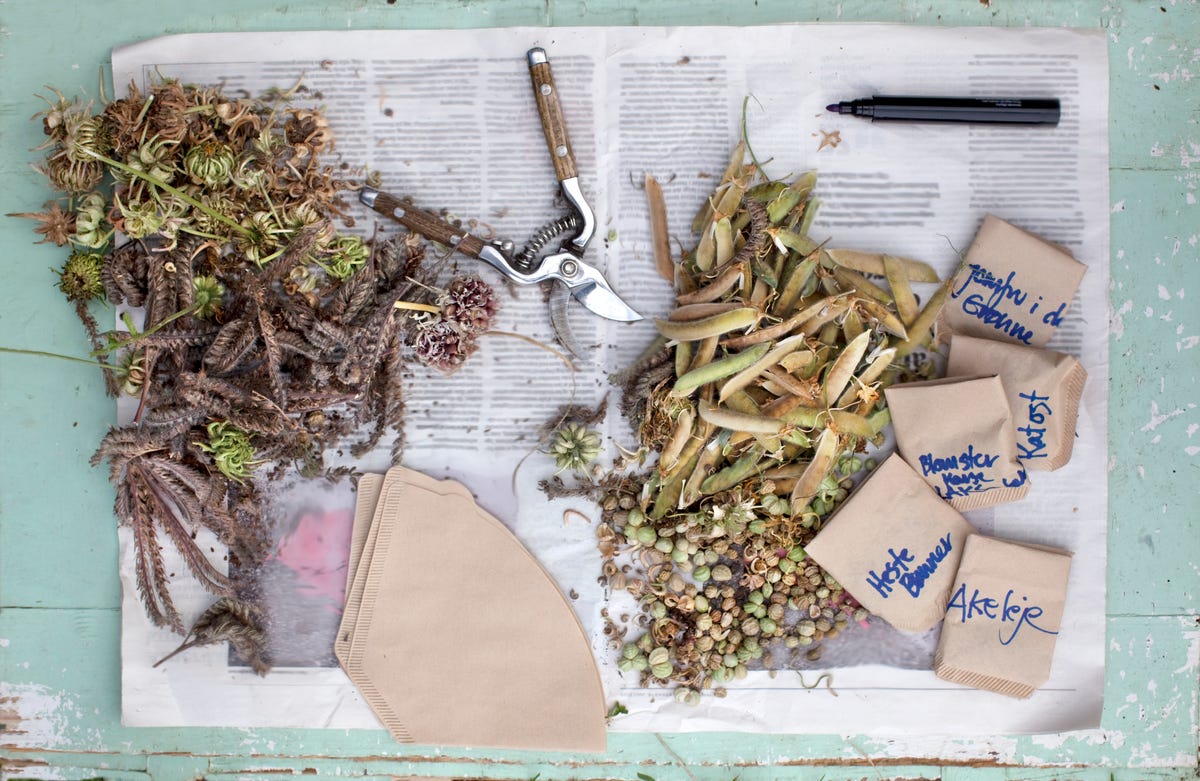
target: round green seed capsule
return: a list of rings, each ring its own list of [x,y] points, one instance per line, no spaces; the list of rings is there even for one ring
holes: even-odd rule
[[[707,597],[702,594],[697,594],[694,598],[694,607],[697,612],[706,613],[710,608],[709,601]]]
[[[800,546],[795,546],[788,551],[787,558],[796,563],[802,562],[807,556],[805,550]]]
[[[711,576],[714,581],[721,582],[726,582],[732,579],[733,575],[731,569],[726,565],[721,564],[716,566],[711,569]]]
[[[657,647],[652,650],[648,656],[648,660],[651,666],[655,666],[669,662],[669,650],[664,647]]]
[[[657,532],[653,527],[647,526],[636,527],[634,536],[639,543],[647,546],[654,545],[658,538]]]
[[[670,677],[673,672],[673,667],[669,662],[661,665],[651,665],[650,670],[653,675],[660,680],[664,680]]]
[[[685,548],[675,547],[671,552],[671,559],[677,564],[682,564],[688,561],[688,554]]]
[[[653,618],[657,619],[664,618],[667,614],[667,606],[661,601],[656,600],[650,604],[650,613]],[[664,649],[655,649],[658,650],[666,650]]]
[[[624,659],[631,660],[639,655],[639,650],[636,645],[627,642],[622,649],[622,656]]]
[[[674,549],[674,544],[671,538],[665,537],[660,537],[654,544],[655,549],[665,554],[671,553]]]
[[[753,604],[762,604],[764,600],[764,595],[759,591],[752,591],[748,596],[748,601]]]
[[[772,634],[776,631],[777,625],[775,621],[768,617],[764,617],[759,620],[759,624],[762,634]]]
[[[627,525],[634,527],[638,527],[642,526],[646,519],[645,513],[640,508],[634,507],[628,511],[628,515],[626,521]]]

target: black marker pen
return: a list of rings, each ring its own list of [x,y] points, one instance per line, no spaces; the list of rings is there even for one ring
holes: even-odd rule
[[[1060,101],[1055,98],[985,98],[951,97],[876,96],[827,105],[827,111],[875,120],[889,120],[919,122],[940,122],[1057,125],[1061,114]]]

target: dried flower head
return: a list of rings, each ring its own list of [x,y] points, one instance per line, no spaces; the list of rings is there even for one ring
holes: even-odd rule
[[[414,344],[414,353],[419,362],[425,365],[434,367],[447,374],[455,372],[477,348],[474,339],[461,332],[449,321],[440,318],[418,331]]]
[[[78,251],[72,253],[60,271],[58,286],[70,302],[86,302],[103,296],[104,290],[101,273],[104,260],[102,254]]]
[[[327,250],[329,254],[325,259],[318,261],[319,265],[331,276],[339,280],[347,279],[366,263],[369,253],[367,248],[362,239],[356,236],[340,236],[333,240],[328,246]]]
[[[215,140],[210,140],[191,147],[184,158],[184,170],[194,183],[215,188],[226,184],[231,180],[236,162],[236,158],[233,149],[228,145]]]
[[[252,437],[227,421],[213,421],[206,426],[208,441],[196,443],[200,450],[211,455],[216,466],[222,474],[238,483],[242,483],[263,461],[255,458],[256,452],[251,442]]]
[[[475,275],[457,277],[451,283],[444,296],[439,299],[445,317],[458,325],[468,334],[479,334],[489,329],[498,307],[498,300],[491,286]]]
[[[602,442],[600,434],[580,423],[569,422],[556,429],[550,447],[550,452],[560,470],[568,470],[582,472],[598,458],[602,449]]]
[[[216,318],[220,315],[226,290],[225,286],[214,276],[198,275],[192,279],[193,293],[193,313],[195,317],[202,319]]]
[[[76,215],[68,211],[64,211],[57,201],[48,201],[42,205],[45,211],[36,213],[30,212],[10,213],[5,216],[22,217],[36,220],[40,224],[33,230],[44,237],[36,243],[53,243],[58,246],[65,246],[71,239],[76,229]]]
[[[107,206],[104,196],[93,192],[86,195],[82,198],[75,214],[74,234],[71,238],[75,243],[92,249],[99,249],[106,245],[112,233],[105,227]]]
[[[130,396],[137,396],[141,394],[146,378],[144,351],[136,350],[130,350],[123,354],[120,359],[115,373],[122,392]]]

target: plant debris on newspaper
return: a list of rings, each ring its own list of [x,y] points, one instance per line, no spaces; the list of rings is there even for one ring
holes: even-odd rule
[[[855,477],[875,466],[866,453],[868,443],[880,443],[889,418],[881,390],[892,383],[930,377],[935,369],[923,350],[948,290],[943,282],[921,308],[910,284],[938,282],[936,273],[922,262],[880,254],[824,248],[807,235],[817,207],[812,172],[789,183],[766,180],[739,144],[718,187],[693,221],[700,242],[670,269],[676,289],[675,309],[657,325],[660,338],[619,377],[623,408],[645,452],[658,453],[650,471],[595,472],[570,485],[558,477],[542,485],[550,497],[586,493],[601,502],[603,520],[597,531],[604,567],[601,580],[611,591],[627,590],[641,605],[638,617],[606,615],[606,632],[623,672],[640,672],[642,682],[675,686],[679,701],[698,702],[699,692],[745,676],[752,664],[787,669],[801,653],[810,661],[820,658],[821,642],[868,615],[830,575],[806,557],[805,547],[853,486]]]
[[[16,215],[36,219],[43,241],[68,249],[57,283],[83,322],[110,394],[126,393],[138,399],[133,421],[108,432],[92,461],[107,460],[117,493],[115,514],[134,533],[137,587],[152,622],[184,633],[184,623],[172,599],[161,547],[168,543],[177,548],[190,571],[234,620],[211,621],[191,632],[192,643],[230,639],[232,626],[260,672],[266,666],[250,646],[261,646],[264,618],[254,606],[254,571],[266,553],[270,532],[262,514],[261,480],[295,469],[302,475],[338,477],[350,470],[326,465],[325,451],[347,444],[355,456],[373,449],[387,431],[397,436],[392,458],[398,461],[404,415],[402,375],[406,355],[443,371],[452,372],[474,351],[476,336],[488,328],[497,304],[492,289],[477,277],[461,277],[439,290],[424,240],[411,233],[367,242],[334,226],[352,227],[339,194],[358,185],[322,159],[335,142],[322,111],[291,103],[294,91],[251,99],[165,80],[99,107],[55,94],[39,117],[47,137],[41,170],[59,195],[39,212]],[[89,308],[97,301],[142,310],[142,326],[126,313],[122,330],[101,329]],[[228,548],[231,575],[207,557],[194,540],[200,527],[209,528]]]

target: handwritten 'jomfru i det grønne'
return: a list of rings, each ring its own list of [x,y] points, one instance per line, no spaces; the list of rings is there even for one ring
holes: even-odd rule
[[[1046,297],[1037,294],[1036,300],[1031,300],[1031,293],[1017,286],[1014,282],[1017,273],[1010,271],[1002,280],[996,277],[985,268],[977,264],[969,264],[970,272],[961,286],[951,292],[951,299],[956,300],[963,313],[1025,345],[1032,344],[1035,333],[1030,324],[1037,323],[1057,328],[1062,322],[1067,306],[1066,300],[1049,304],[1052,308],[1042,309]]]

